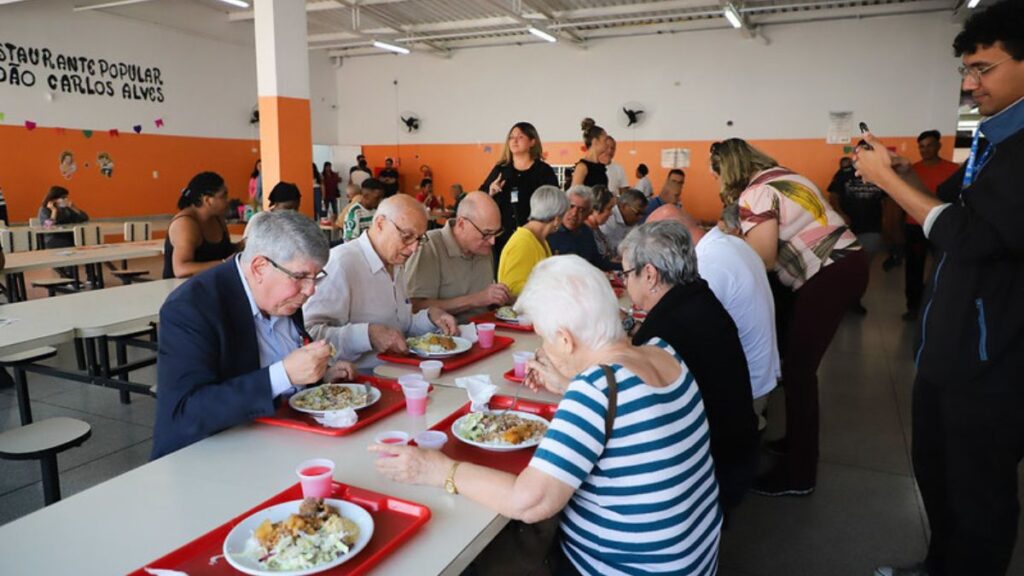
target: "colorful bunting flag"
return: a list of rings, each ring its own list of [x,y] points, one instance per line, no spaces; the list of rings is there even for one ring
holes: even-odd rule
[[[37,126],[36,122],[30,121],[25,121],[24,125],[26,129],[30,131],[34,130]]]
[[[109,131],[109,135],[112,137],[119,137],[119,130],[117,129],[110,129]]]
[[[61,127],[57,127],[59,128],[56,128],[56,132],[58,135],[62,135],[66,134],[66,129]]]
[[[154,123],[156,127],[160,128],[164,126],[164,120],[161,118],[157,118]]]
[[[5,119],[5,114],[1,112],[0,113],[0,122],[4,121]]]
[[[133,126],[133,130],[136,134],[140,134],[142,131],[142,126],[140,125],[135,125]]]
[[[91,130],[85,129],[87,130],[82,130],[82,132],[85,138],[91,138],[93,134],[93,130]]]

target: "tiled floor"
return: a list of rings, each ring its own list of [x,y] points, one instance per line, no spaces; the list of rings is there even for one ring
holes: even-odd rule
[[[818,489],[811,497],[773,499],[750,495],[737,510],[723,538],[720,574],[727,576],[866,576],[879,563],[907,564],[922,558],[926,544],[926,525],[909,461],[910,431],[910,388],[914,372],[911,357],[913,326],[902,322],[902,269],[884,273],[876,266],[865,302],[869,315],[845,319],[819,371],[821,395],[821,459]],[[93,437],[81,447],[67,452],[60,457],[62,490],[67,497],[147,462],[151,443],[154,400],[135,396],[131,405],[120,405],[116,391],[30,375],[30,389],[36,418],[67,415],[86,420],[93,426]],[[0,461],[0,523],[11,521],[43,506],[38,463]],[[0,431],[18,426],[17,408],[12,390],[0,391]],[[771,405],[769,438],[781,433],[781,397],[774,397]],[[1020,537],[1010,574],[1024,575],[1024,537]],[[155,382],[153,368],[135,374],[133,380]],[[70,350],[62,350],[56,361],[66,365],[74,361]]]

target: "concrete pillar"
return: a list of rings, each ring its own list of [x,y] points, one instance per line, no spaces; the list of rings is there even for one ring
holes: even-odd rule
[[[296,183],[302,194],[302,212],[312,214],[313,192],[309,72],[306,2],[294,0],[255,0],[255,37],[257,61],[258,96],[260,118],[260,141],[263,187],[263,208],[269,207],[269,196],[273,186],[282,181]]]

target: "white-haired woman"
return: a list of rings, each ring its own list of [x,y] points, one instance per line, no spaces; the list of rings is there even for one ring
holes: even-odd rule
[[[671,346],[658,339],[634,348],[621,327],[617,301],[603,273],[575,255],[552,257],[536,266],[515,307],[533,319],[535,331],[542,337],[542,349],[557,370],[571,381],[545,436],[527,468],[517,476],[478,465],[453,461],[441,452],[409,447],[372,446],[370,450],[398,456],[377,461],[378,470],[395,481],[442,486],[480,503],[508,517],[532,524],[561,513],[557,546],[551,547],[553,573],[613,574],[647,572],[682,574],[715,574],[721,518],[703,408],[696,385]]]
[[[569,201],[565,193],[555,186],[545,185],[537,188],[530,199],[530,214],[529,221],[514,232],[500,253],[497,281],[507,286],[513,296],[518,296],[523,289],[532,270],[539,262],[553,255],[546,239],[561,226],[562,216],[569,210]]]

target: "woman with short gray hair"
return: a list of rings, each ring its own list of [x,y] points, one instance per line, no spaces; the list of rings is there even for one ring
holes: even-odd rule
[[[682,358],[700,388],[709,424],[711,448],[720,490],[720,503],[726,513],[737,504],[753,482],[757,464],[757,419],[752,407],[753,401],[748,366],[736,324],[707,284],[698,274],[697,261],[691,236],[682,222],[665,220],[641,225],[630,232],[620,245],[626,288],[635,310],[646,312],[646,317],[634,333],[633,344],[638,345],[657,337],[669,343]]]
[[[535,267],[515,307],[531,319],[542,340],[542,356],[568,383],[558,409],[528,466],[518,476],[468,462],[458,462],[439,451],[407,446],[373,446],[369,450],[394,456],[376,460],[377,470],[394,481],[442,487],[513,519],[533,523],[559,516],[558,537],[546,560],[551,573],[592,575],[653,573],[704,576],[715,574],[722,522],[704,412],[695,382],[669,344],[658,339],[633,347],[620,327],[618,302],[604,274],[576,255],[550,257]],[[521,554],[532,557],[538,550],[522,549]]]
[[[546,238],[561,226],[561,219],[570,206],[566,193],[554,186],[546,185],[536,188],[530,200],[530,219],[526,224],[517,229],[501,251],[498,269],[498,282],[506,285],[514,297],[519,295],[535,265],[552,254]]]

